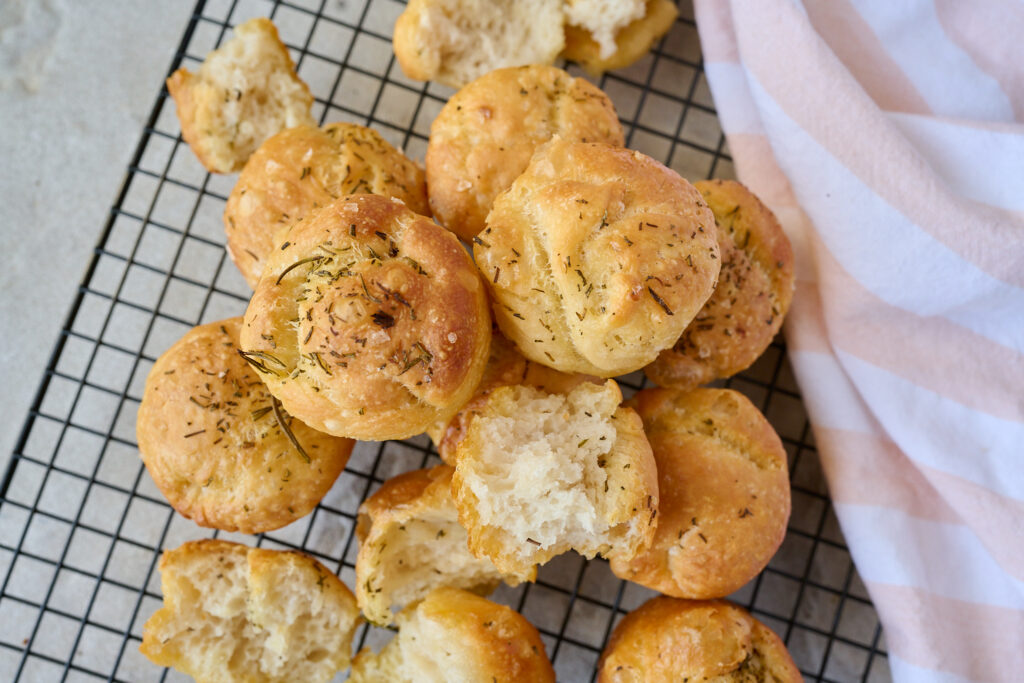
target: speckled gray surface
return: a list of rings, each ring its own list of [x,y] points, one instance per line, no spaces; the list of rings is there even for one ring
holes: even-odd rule
[[[5,0],[0,5],[0,191],[0,228],[4,245],[0,275],[0,326],[4,339],[0,356],[6,385],[0,393],[0,467],[4,469],[62,325],[133,152],[192,9],[191,1],[107,0],[93,3],[74,0]]]

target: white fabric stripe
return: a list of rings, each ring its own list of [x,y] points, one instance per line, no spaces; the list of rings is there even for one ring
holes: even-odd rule
[[[951,192],[991,206],[1016,211],[1024,211],[1024,125],[1016,132],[988,130],[973,126],[912,114],[888,113],[889,119],[927,160],[930,166],[947,181]],[[976,163],[979,158],[986,160],[983,164]]]
[[[891,651],[887,655],[893,678],[903,683],[979,683],[971,679],[947,672],[919,667],[899,657]]]
[[[924,316],[939,315],[992,340],[1024,353],[1024,290],[996,279],[962,258],[887,203],[789,117],[747,69],[748,80],[778,162],[791,181],[798,200],[813,221],[832,254],[850,274],[875,295],[891,305]],[[965,231],[986,229],[984,225],[965,226]]]
[[[1007,575],[991,557],[969,527],[912,517],[899,510],[879,506],[842,503],[834,503],[848,546],[857,558],[857,570],[865,581],[920,588],[938,595],[963,601],[1024,610],[1024,583]]]
[[[950,40],[939,22],[932,0],[858,0],[852,4],[864,20],[871,26],[888,53],[925,99],[934,112],[940,115],[990,121],[1014,121],[1014,114],[1011,102],[996,80],[977,66],[966,52]]]
[[[921,387],[906,379],[839,350],[836,356],[862,398],[871,408],[872,413],[895,444],[913,461],[975,483],[1007,497],[1024,500],[1024,424],[1001,419],[958,403],[949,398]]]
[[[735,134],[764,134],[764,130],[750,94],[750,91],[745,70],[738,63],[728,62],[705,62],[704,68],[714,102],[726,104],[719,107],[718,112],[723,132],[728,135]]]
[[[813,351],[795,350],[791,348],[788,352],[813,425],[824,428],[852,431],[880,437],[878,426],[871,418],[854,387],[833,355]]]

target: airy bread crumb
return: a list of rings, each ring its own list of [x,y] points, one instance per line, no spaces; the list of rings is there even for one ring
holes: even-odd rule
[[[162,555],[160,565],[164,606],[145,623],[140,651],[155,664],[174,667],[201,682],[252,681],[327,681],[350,664],[352,638],[359,621],[355,598],[345,585],[323,565],[302,553],[267,550],[218,540],[192,541]]]
[[[265,18],[256,18],[234,27],[234,38],[210,53],[196,75],[181,67],[167,81],[168,90],[176,103],[183,136],[203,165],[211,172],[226,173],[240,171],[249,157],[265,140],[283,129],[303,124],[315,125],[311,112],[313,98],[307,85],[297,77],[294,65],[272,22]]]
[[[562,50],[565,42],[562,0],[411,0],[395,25],[393,43],[396,57],[406,75],[417,80],[433,80],[457,89],[496,68],[534,64],[551,64]]]
[[[616,37],[620,30],[632,22],[643,17],[645,13],[645,0],[566,0],[565,8],[567,23],[587,30],[600,48],[599,54],[601,59],[608,59],[617,50]]]
[[[488,559],[477,559],[468,551],[466,531],[459,525],[451,491],[452,467],[443,465],[428,469],[411,471],[390,479],[360,507],[357,528],[360,546],[356,564],[356,592],[359,605],[368,619],[378,625],[389,625],[393,619],[392,610],[422,599],[433,589],[440,586],[454,586],[484,595],[493,591],[503,577]]]
[[[525,579],[535,566],[571,549],[591,558],[598,553],[608,556],[632,557],[652,540],[656,524],[658,492],[654,462],[638,416],[632,409],[620,407],[621,393],[614,380],[601,385],[584,383],[564,394],[552,394],[526,385],[495,388],[470,425],[465,439],[456,447],[453,490],[460,521],[469,533],[469,546],[472,553],[489,557],[500,570]]]
[[[490,681],[544,683],[555,681],[554,672],[536,629],[519,613],[466,591],[453,588],[438,588],[417,604],[409,606],[397,616],[398,634],[376,655],[368,649],[361,650],[353,662],[349,683],[473,683]]]

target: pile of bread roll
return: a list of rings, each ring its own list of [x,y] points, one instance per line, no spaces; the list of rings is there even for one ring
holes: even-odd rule
[[[164,606],[146,622],[142,652],[155,663],[176,668],[201,681],[324,681],[350,666],[352,681],[547,681],[555,676],[536,629],[515,611],[482,598],[498,585],[535,581],[538,566],[567,551],[607,558],[615,575],[662,593],[618,623],[599,664],[598,681],[797,681],[800,676],[779,638],[743,610],[721,600],[764,569],[784,537],[790,507],[786,453],[767,419],[740,392],[702,386],[752,365],[779,329],[794,290],[791,247],[771,213],[743,186],[731,181],[688,182],[652,158],[623,147],[623,131],[609,98],[591,84],[547,64],[492,70],[450,98],[432,125],[424,171],[372,130],[351,123],[312,124],[309,95],[269,20],[249,21],[194,74],[181,70],[169,79],[186,139],[210,171],[242,170],[224,213],[228,252],[254,291],[244,316],[194,327],[153,365],[138,414],[138,444],[148,472],[176,511],[204,527],[255,534],[279,528],[311,513],[342,471],[355,442],[430,435],[444,464],[388,479],[359,509],[355,595],[333,573],[303,553],[266,550],[213,540],[189,542],[161,558]],[[362,619],[398,630],[384,650],[350,656],[353,635]],[[656,385],[625,401],[614,377],[640,370]]]

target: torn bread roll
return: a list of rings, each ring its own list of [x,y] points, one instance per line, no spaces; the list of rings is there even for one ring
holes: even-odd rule
[[[485,596],[495,589],[503,577],[489,560],[475,558],[468,549],[466,532],[459,523],[451,491],[453,467],[442,465],[432,468],[408,472],[389,479],[360,506],[356,533],[359,540],[359,550],[356,562],[356,595],[361,610],[372,623],[383,626],[393,622],[393,611],[424,598],[432,589],[442,586],[458,587]],[[509,583],[514,586],[519,582],[509,577]]]
[[[183,137],[206,169],[215,173],[230,173],[240,171],[249,157],[266,139],[284,129],[300,125],[315,125],[311,112],[313,97],[308,87],[297,75],[287,48],[280,40],[275,25],[267,18],[256,18],[234,27],[234,38],[209,54],[196,74],[181,67],[167,79],[167,88],[175,102]]]
[[[598,554],[611,558],[631,559],[654,538],[659,497],[654,461],[637,413],[620,405],[622,395],[614,380],[601,385],[584,382],[566,393],[550,393],[524,385],[495,388],[469,425],[465,438],[456,446],[452,489],[461,524],[467,529],[471,553],[489,558],[500,571],[526,580],[537,566],[570,549],[590,558]]]
[[[298,680],[313,683],[327,682],[350,664],[353,635],[360,622],[356,601],[349,589],[328,569],[304,553],[256,548],[224,541],[210,539],[190,542],[162,554],[159,564],[164,605],[145,622],[140,650],[154,664],[172,667],[192,677],[199,683],[218,683],[228,681],[257,681],[280,683]]]

